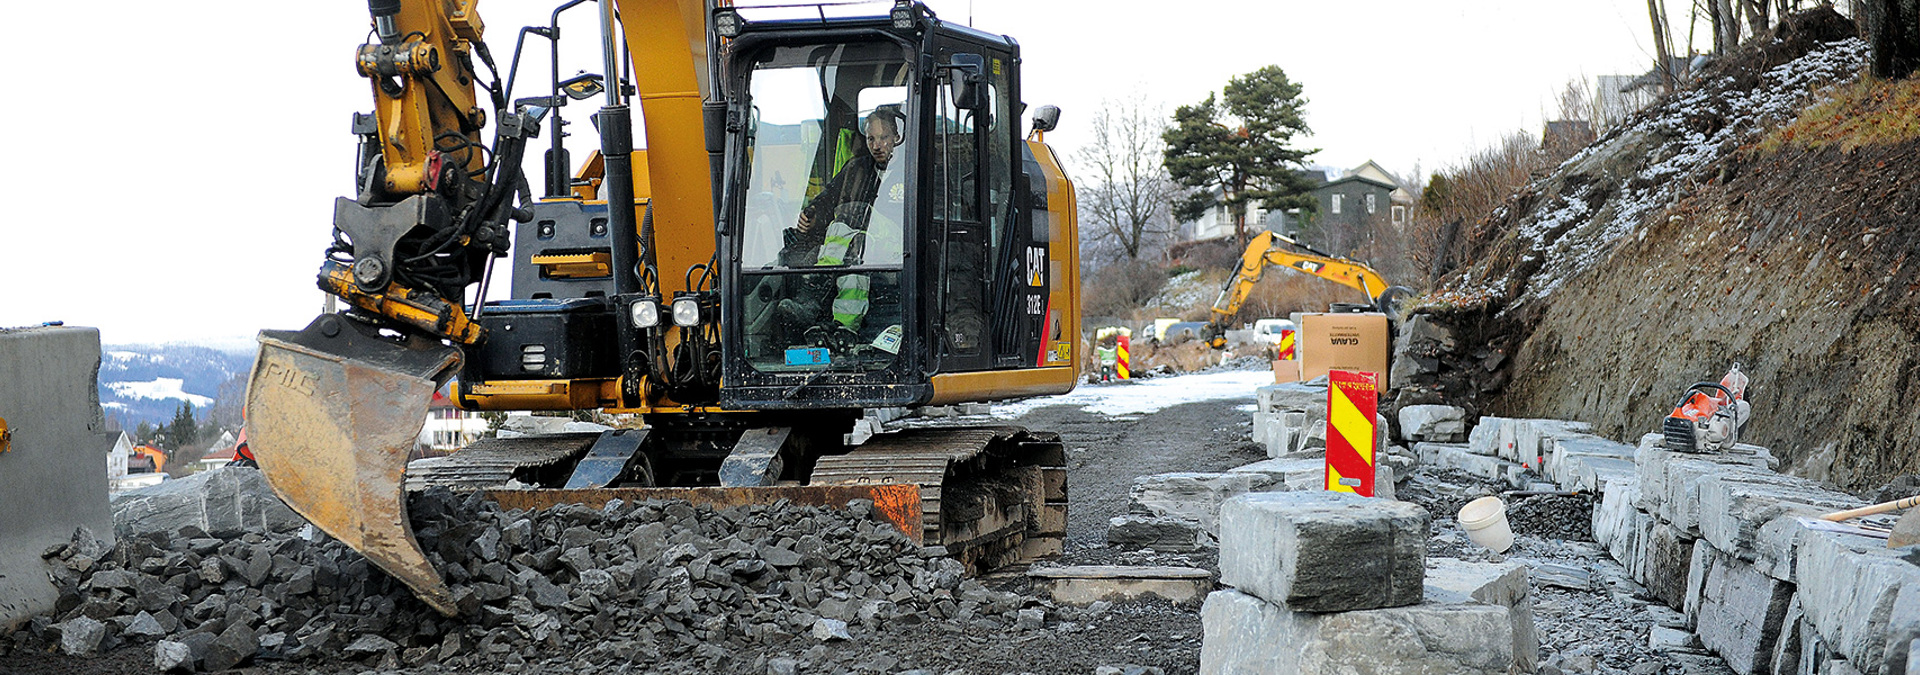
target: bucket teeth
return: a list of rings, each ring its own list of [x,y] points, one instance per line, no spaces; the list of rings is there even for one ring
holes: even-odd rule
[[[421,337],[393,340],[351,318],[330,314],[319,317],[303,331],[264,331],[258,336],[261,348],[249,380],[246,409],[250,448],[270,485],[286,504],[318,528],[360,552],[387,573],[407,584],[426,603],[449,617],[456,613],[452,594],[415,539],[408,516],[402,476],[434,393],[461,361],[460,351]]]

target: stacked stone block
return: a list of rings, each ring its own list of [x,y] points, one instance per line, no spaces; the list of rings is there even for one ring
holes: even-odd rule
[[[1202,674],[1398,672],[1506,673],[1531,671],[1538,654],[1528,615],[1524,636],[1516,628],[1515,608],[1528,606],[1525,571],[1517,566],[1448,566],[1430,585],[1425,561],[1428,515],[1412,504],[1326,492],[1248,493],[1225,502],[1220,521],[1222,582],[1236,588],[1211,593],[1203,609]]]
[[[1635,451],[1633,476],[1612,475],[1599,486],[1602,497],[1594,512],[1593,528],[1596,540],[1659,600],[1684,612],[1703,646],[1719,655],[1734,672],[1746,675],[1857,673],[1865,675],[1920,675],[1920,566],[1902,557],[1920,558],[1913,549],[1888,551],[1883,540],[1809,529],[1799,519],[1862,505],[1861,501],[1808,480],[1774,473],[1772,456],[1763,448],[1742,445],[1726,455],[1676,453],[1665,449],[1658,434],[1648,434]],[[1594,474],[1614,474],[1613,457],[1567,454],[1571,462],[1607,464],[1593,467]],[[1556,473],[1563,488],[1580,473]]]

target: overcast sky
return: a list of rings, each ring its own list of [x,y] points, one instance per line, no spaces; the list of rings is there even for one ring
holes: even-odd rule
[[[329,236],[331,200],[352,190],[351,112],[371,109],[368,85],[354,73],[350,55],[368,31],[365,2],[166,2],[113,0],[92,3],[10,2],[0,12],[4,25],[20,27],[0,43],[0,57],[13,64],[0,79],[7,164],[0,171],[11,194],[0,244],[0,328],[57,321],[100,328],[107,343],[174,341],[236,342],[263,328],[300,328],[322,308],[313,279]],[[1233,77],[1273,63],[1305,87],[1316,163],[1350,168],[1371,158],[1395,173],[1441,167],[1515,129],[1537,131],[1556,94],[1570,78],[1643,72],[1652,62],[1646,4],[1640,0],[1380,0],[1375,2],[1042,0],[929,0],[942,18],[1013,36],[1024,46],[1025,101],[1062,107],[1061,127],[1047,139],[1069,155],[1083,141],[1084,123],[1103,100],[1138,99],[1165,107],[1197,102]],[[487,0],[479,5],[503,68],[518,26],[544,22],[550,3]],[[544,58],[521,83],[541,82]]]

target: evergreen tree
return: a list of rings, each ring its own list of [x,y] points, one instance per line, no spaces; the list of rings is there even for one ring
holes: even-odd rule
[[[195,417],[194,407],[191,402],[182,402],[174,417],[164,428],[164,434],[169,450],[177,450],[198,441],[200,430]]]
[[[1272,211],[1299,208],[1309,213],[1314,209],[1311,182],[1296,173],[1316,150],[1294,148],[1295,135],[1310,133],[1302,115],[1307,99],[1300,84],[1291,82],[1279,66],[1268,66],[1230,80],[1218,101],[1212,93],[1198,105],[1182,106],[1175,111],[1174,124],[1165,131],[1165,166],[1174,180],[1194,191],[1175,206],[1175,216],[1184,221],[1197,220],[1217,205],[1226,204],[1234,220],[1236,241],[1248,240],[1246,221],[1249,202],[1256,202]]]

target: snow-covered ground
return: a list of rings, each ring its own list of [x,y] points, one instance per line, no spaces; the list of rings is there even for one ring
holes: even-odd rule
[[[1266,368],[1202,373],[1104,384],[1082,385],[1067,394],[1027,399],[993,405],[993,416],[1005,419],[1017,418],[1036,408],[1061,405],[1080,406],[1083,411],[1111,416],[1149,414],[1178,404],[1215,400],[1252,400],[1258,387],[1273,384],[1273,373]]]
[[[157,378],[146,382],[110,382],[105,385],[119,396],[130,398],[155,399],[174,399],[192,403],[197,408],[206,408],[213,404],[214,398],[193,394],[183,391],[184,380],[175,378]]]

